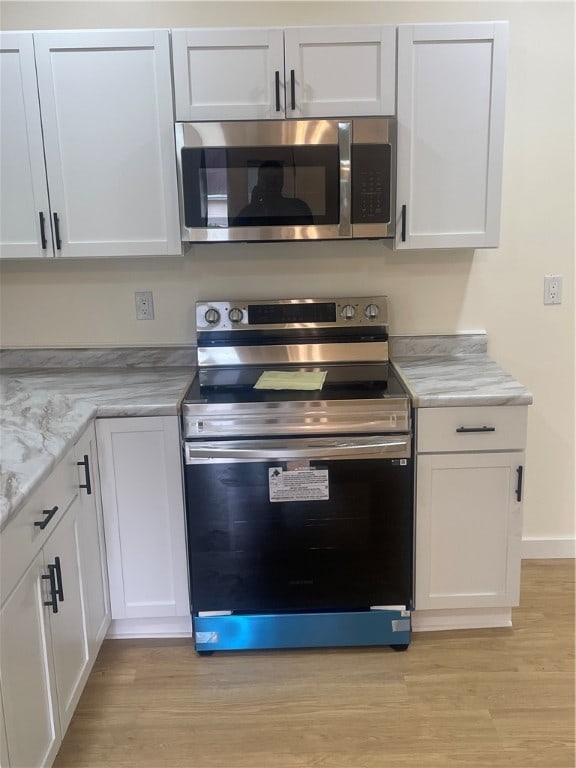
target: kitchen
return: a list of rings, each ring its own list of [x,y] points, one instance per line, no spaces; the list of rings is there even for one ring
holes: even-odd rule
[[[2,346],[9,347],[184,345],[193,343],[194,301],[224,295],[233,284],[235,295],[266,298],[280,294],[290,296],[315,295],[367,295],[376,292],[390,296],[391,334],[448,333],[487,329],[490,356],[532,391],[535,403],[529,410],[523,548],[524,557],[573,557],[573,431],[565,427],[573,421],[573,307],[570,287],[573,281],[571,178],[572,158],[570,63],[574,48],[570,32],[571,11],[566,4],[467,4],[458,11],[459,20],[510,19],[511,29],[504,163],[502,238],[496,250],[394,251],[377,241],[356,241],[352,259],[349,245],[342,242],[247,244],[191,246],[183,258],[85,261],[2,262]],[[435,4],[367,4],[231,3],[225,6],[229,26],[324,24],[328,5],[331,24],[453,21],[454,8]],[[107,11],[105,27],[165,26],[221,26],[221,17],[214,3],[140,5],[113,3]],[[35,4],[3,3],[3,29],[102,28],[101,11],[89,4],[67,4],[65,11],[47,3]],[[564,303],[548,308],[541,303],[544,274],[564,275]],[[135,321],[134,291],[153,291],[155,321]],[[538,211],[538,227],[526,215],[526,211]]]

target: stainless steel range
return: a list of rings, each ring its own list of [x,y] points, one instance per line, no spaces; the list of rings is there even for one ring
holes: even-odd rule
[[[192,615],[196,648],[199,653],[233,649],[361,645],[388,645],[403,651],[410,643],[410,612],[412,603],[413,477],[410,401],[388,359],[387,298],[363,298],[201,302],[196,305],[199,370],[182,404],[183,441]]]

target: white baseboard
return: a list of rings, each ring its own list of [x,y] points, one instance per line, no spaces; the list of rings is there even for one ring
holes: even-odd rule
[[[120,619],[112,620],[106,636],[109,639],[163,638],[172,638],[187,637],[192,639],[192,629],[191,616],[182,617],[129,619]]]
[[[576,558],[576,538],[572,537],[557,537],[535,538],[528,537],[523,539],[522,544],[522,559],[546,559],[569,558]]]
[[[503,627],[512,627],[512,608],[492,608],[490,609],[456,609],[415,611],[412,615],[412,630],[416,632]]]

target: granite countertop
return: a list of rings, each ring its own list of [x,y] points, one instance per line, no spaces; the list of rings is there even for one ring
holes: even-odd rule
[[[0,481],[0,531],[24,503],[27,498],[50,473],[53,468],[82,434],[94,417],[118,417],[177,414],[183,397],[195,371],[193,366],[180,367],[131,368],[113,367],[97,368],[21,369],[5,370],[0,376],[0,394],[2,405],[0,424],[1,450]]]

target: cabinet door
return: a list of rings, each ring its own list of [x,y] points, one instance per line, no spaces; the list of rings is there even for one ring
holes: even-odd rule
[[[51,764],[59,746],[60,734],[56,694],[53,684],[53,663],[51,653],[49,618],[43,603],[47,598],[41,577],[45,572],[41,551],[26,572],[0,612],[0,664],[2,672],[2,690],[8,750],[11,768],[29,768]]]
[[[45,172],[43,145],[34,56],[33,38],[31,33],[8,33],[0,33],[0,254],[2,258],[13,257],[53,256],[50,223],[50,214]]]
[[[172,41],[176,120],[181,121],[268,119],[284,117],[284,58],[282,29],[181,29],[172,31]]]
[[[290,117],[325,117],[383,115],[395,115],[395,26],[372,26],[324,28],[320,27],[286,29],[285,33],[286,77],[286,114]]]
[[[57,612],[50,606],[45,607],[50,617],[55,677],[61,728],[63,735],[68,726],[90,670],[90,664],[82,588],[80,562],[81,558],[79,524],[80,502],[77,496],[44,548],[44,562],[47,569],[51,564],[56,566],[56,580],[58,591],[56,604]]]
[[[461,248],[494,247],[499,245],[506,67],[508,22],[493,23],[401,25],[398,30],[398,115],[397,248]]]
[[[40,32],[34,34],[38,80],[46,153],[46,164],[57,255],[69,257],[106,256],[135,256],[181,254],[179,225],[168,30],[139,31],[100,31]]]
[[[419,456],[417,460],[415,602],[416,609],[506,607],[518,605],[519,595],[522,521],[522,506],[516,489],[521,485],[524,456],[522,452],[503,453],[435,454]]]
[[[189,609],[180,441],[177,416],[97,420],[96,424],[109,574],[112,619],[153,618],[189,615]]]
[[[93,423],[76,445],[74,451],[77,464],[80,503],[79,514],[79,532],[80,536],[82,581],[84,593],[86,619],[89,653],[91,660],[95,659],[110,623],[110,612],[106,558],[96,443],[95,429]]]

